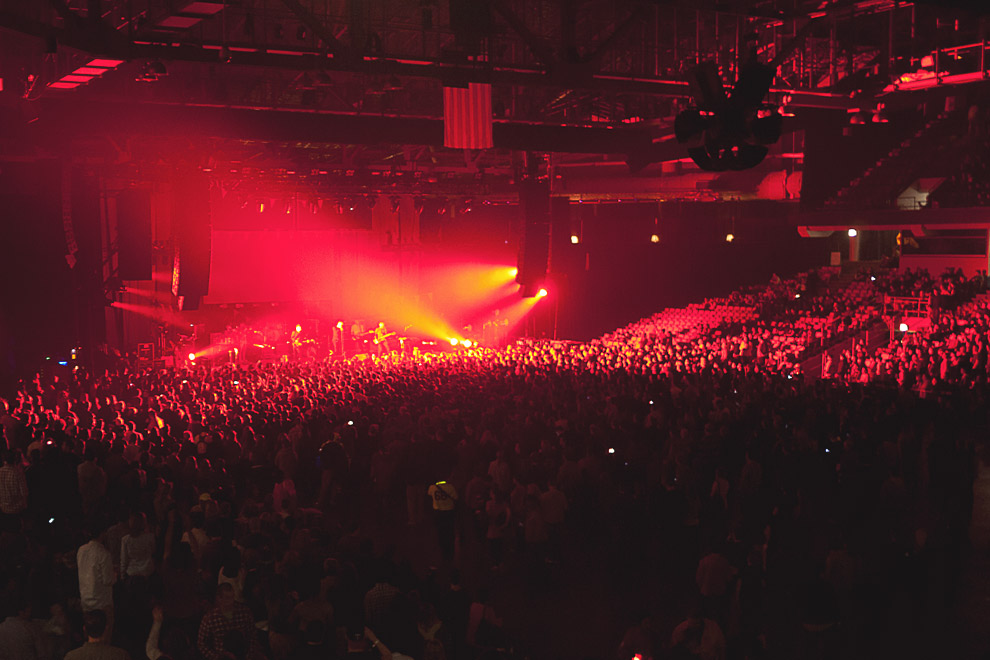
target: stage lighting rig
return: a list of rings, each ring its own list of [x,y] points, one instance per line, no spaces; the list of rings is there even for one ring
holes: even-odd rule
[[[679,143],[686,145],[688,154],[701,169],[711,171],[742,170],[754,167],[763,161],[768,152],[768,145],[775,144],[781,135],[782,119],[778,107],[764,102],[775,74],[775,68],[752,59],[743,68],[731,93],[727,93],[720,78],[717,66],[711,62],[704,62],[692,71],[690,81],[696,105],[681,112],[675,119],[675,135]]]
[[[139,82],[157,82],[164,78],[168,75],[165,65],[159,60],[152,60],[146,64],[140,75],[135,80]]]
[[[114,303],[119,302],[122,294],[127,290],[120,278],[116,276],[112,276],[104,282],[104,302],[105,306],[112,306]]]

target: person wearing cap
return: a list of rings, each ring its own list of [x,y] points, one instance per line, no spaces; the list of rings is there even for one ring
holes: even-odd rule
[[[446,481],[439,481],[429,487],[428,494],[432,501],[434,516],[440,548],[444,559],[448,561],[453,560],[455,548],[455,508],[458,497],[456,488],[450,483]]]

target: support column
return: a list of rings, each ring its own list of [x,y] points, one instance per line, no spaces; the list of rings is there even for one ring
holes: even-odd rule
[[[860,255],[860,240],[861,236],[858,230],[855,236],[849,236],[849,245],[848,262],[858,262]]]
[[[990,274],[990,230],[986,230],[985,243],[984,265],[984,269],[985,273]],[[988,282],[988,286],[990,286],[990,282]]]

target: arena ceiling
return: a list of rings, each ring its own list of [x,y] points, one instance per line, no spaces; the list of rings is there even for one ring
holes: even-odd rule
[[[911,94],[891,85],[920,68],[924,57],[942,52],[944,73],[986,71],[983,25],[983,3],[817,0],[647,0],[641,1],[547,0],[0,0],[1,139],[7,153],[26,158],[68,151],[126,167],[153,167],[169,156],[263,171],[418,171],[429,178],[471,177],[510,183],[521,151],[551,152],[561,168],[627,164],[644,179],[679,172],[683,151],[671,138],[673,117],[693,100],[689,74],[699,62],[716,62],[724,82],[733,81],[751,46],[778,70],[767,101],[786,110],[785,136],[825,121],[845,121],[849,110],[913,102]],[[443,148],[441,86],[472,81],[492,84],[495,149],[472,153]],[[771,156],[770,168],[799,166],[800,141],[783,139]],[[96,59],[110,65],[84,85],[58,84]]]

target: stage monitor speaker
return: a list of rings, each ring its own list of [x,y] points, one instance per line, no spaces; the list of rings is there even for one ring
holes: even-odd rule
[[[151,200],[150,190],[133,188],[122,191],[117,198],[118,277],[123,280],[150,280],[152,276],[152,245]]]
[[[541,180],[534,178],[525,180],[520,183],[520,199],[524,217],[522,233],[518,256],[516,281],[527,291],[538,285],[542,285],[546,277],[549,259],[550,223],[550,209],[549,182],[545,179]]]
[[[173,294],[188,300],[208,294],[211,262],[211,213],[209,183],[205,177],[187,177],[177,181],[173,190],[172,211],[172,226],[174,245],[174,259],[172,285]]]

